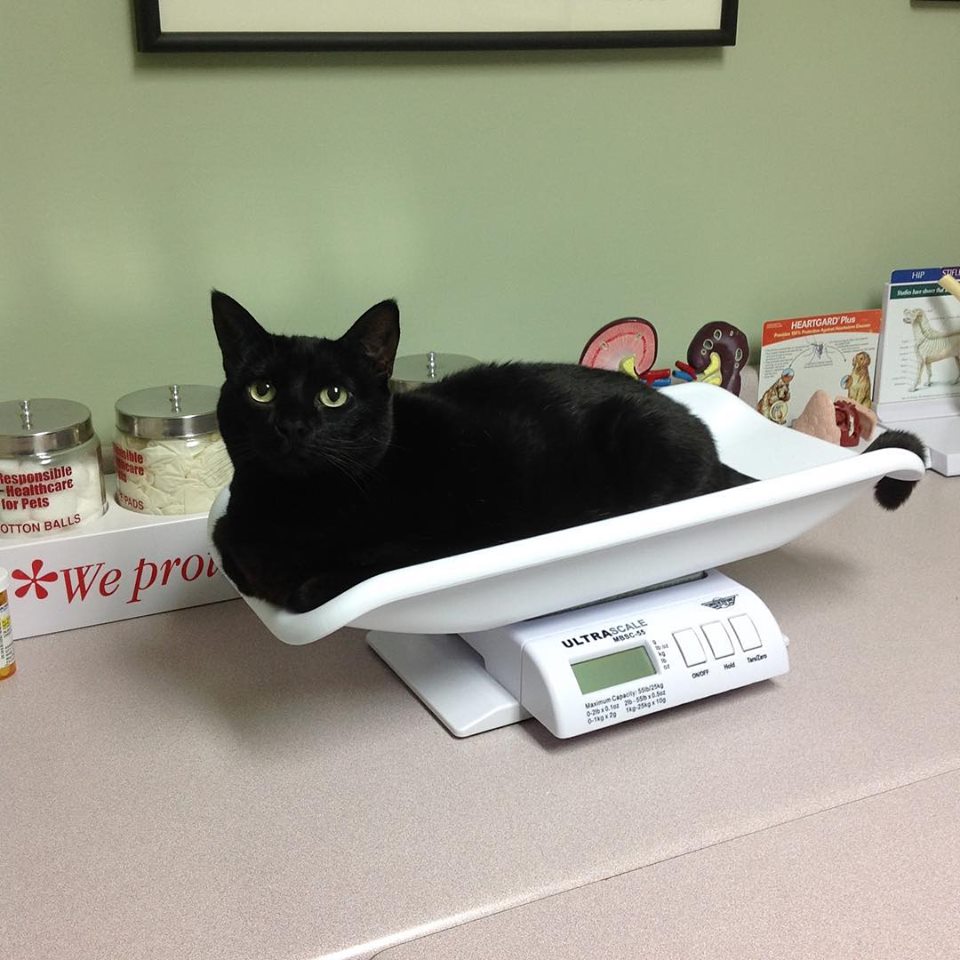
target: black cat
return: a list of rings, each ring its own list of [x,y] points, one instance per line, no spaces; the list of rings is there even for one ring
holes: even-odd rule
[[[241,591],[296,612],[308,611],[365,579],[388,570],[725,489],[751,480],[720,462],[709,429],[682,405],[622,374],[562,364],[518,363],[478,366],[413,391],[391,395],[388,386],[399,338],[399,310],[390,299],[370,308],[339,340],[271,335],[233,298],[214,290],[212,299],[214,321],[226,375],[218,406],[219,425],[235,468],[228,510],[213,535],[226,572]],[[913,484],[889,480],[886,507],[896,507],[908,496]]]

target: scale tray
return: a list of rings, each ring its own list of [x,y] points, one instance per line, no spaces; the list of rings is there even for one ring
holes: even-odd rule
[[[664,388],[664,393],[687,407],[709,425],[724,463],[757,479],[756,483],[383,573],[360,583],[312,611],[296,615],[249,596],[243,598],[272,633],[287,644],[303,644],[318,640],[345,626],[411,634],[463,634],[485,630],[622,595],[780,547],[843,509],[852,499],[867,492],[883,475],[913,481],[924,475],[923,461],[908,450],[889,448],[860,454],[772,423],[740,399],[719,387],[693,382]],[[226,508],[229,490],[222,491],[210,512],[210,529]]]

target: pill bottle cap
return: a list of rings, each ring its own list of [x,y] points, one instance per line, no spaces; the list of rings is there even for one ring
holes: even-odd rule
[[[21,456],[64,451],[82,444],[94,436],[90,410],[82,404],[68,400],[48,398],[31,399],[0,402],[0,457]]]
[[[146,439],[185,439],[209,434],[218,431],[216,408],[220,390],[214,386],[186,384],[147,388],[123,396],[115,404],[117,429],[129,435]]]

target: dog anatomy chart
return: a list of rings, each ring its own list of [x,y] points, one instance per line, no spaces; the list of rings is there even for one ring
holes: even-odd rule
[[[960,266],[895,271],[887,288],[881,344],[881,367],[877,400],[881,403],[920,403],[933,399],[960,398],[960,302],[936,283],[945,274],[960,278]]]
[[[886,291],[880,347],[876,408],[881,424],[908,430],[918,434],[927,447],[929,467],[947,476],[960,475],[960,301],[941,287],[938,281],[945,275],[960,279],[960,266],[894,271]]]
[[[789,426],[803,411],[814,392],[824,390],[832,398],[850,399],[866,407],[872,407],[874,376],[881,322],[881,310],[867,310],[769,321],[763,324],[759,379],[759,400],[757,409],[771,420]]]

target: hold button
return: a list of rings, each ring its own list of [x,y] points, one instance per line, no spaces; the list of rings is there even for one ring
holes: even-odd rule
[[[719,659],[733,655],[735,651],[731,640],[723,624],[717,621],[702,625],[702,629],[707,639],[714,656]]]

